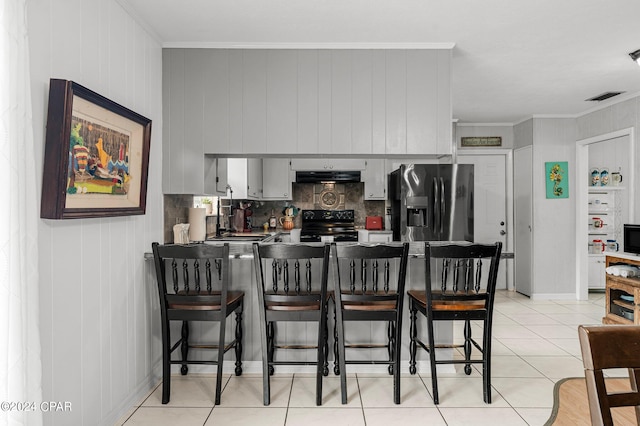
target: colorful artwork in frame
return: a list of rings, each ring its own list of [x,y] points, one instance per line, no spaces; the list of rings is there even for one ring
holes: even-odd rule
[[[51,78],[45,149],[41,213],[41,218],[60,219],[116,216],[145,214],[151,126],[151,120],[140,115],[72,81]]]
[[[545,165],[546,189],[546,198],[550,199],[569,198],[568,162],[546,162]]]

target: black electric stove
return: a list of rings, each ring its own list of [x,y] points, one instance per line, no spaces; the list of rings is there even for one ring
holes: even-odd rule
[[[333,241],[351,241],[353,242],[358,241],[358,234],[355,229],[354,220],[354,210],[302,210],[302,224],[300,242],[317,242],[321,241],[323,236],[333,237]]]

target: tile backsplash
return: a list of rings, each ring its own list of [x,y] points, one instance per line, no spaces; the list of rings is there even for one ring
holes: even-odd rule
[[[318,187],[313,184],[301,184],[293,183],[292,200],[263,201],[257,200],[244,200],[252,205],[251,206],[254,227],[261,227],[263,223],[267,222],[273,211],[277,218],[284,216],[283,210],[287,207],[294,206],[301,210],[323,208],[318,203]],[[366,216],[385,216],[385,201],[374,201],[364,200],[364,183],[344,183],[340,189],[340,194],[344,194],[344,209],[353,209],[355,213],[355,227],[364,227]],[[188,208],[193,205],[193,195],[182,195],[166,194],[164,198],[165,213],[164,226],[165,243],[173,242],[173,225],[188,221]],[[207,234],[215,234],[216,216],[208,216],[207,221]],[[301,218],[299,214],[294,219],[294,227],[301,228]],[[230,200],[221,200],[221,206],[228,206]],[[228,224],[223,217],[220,224],[224,227]],[[242,200],[233,200],[235,206]]]
[[[193,206],[193,195],[173,194],[164,194],[164,242],[167,243],[173,242],[173,226],[178,223],[187,223],[188,219],[188,209]]]
[[[293,183],[292,194],[292,201],[252,201],[252,208],[254,219],[254,226],[259,226],[266,221],[267,223],[273,209],[277,217],[284,216],[283,209],[290,206],[294,206],[300,210],[321,209],[314,201],[314,184],[301,184]],[[364,183],[347,183],[342,185],[344,186],[344,209],[353,209],[355,212],[355,227],[364,227],[366,216],[385,216],[385,201],[364,201]],[[294,225],[297,229],[301,227],[301,217],[299,215],[294,218]]]

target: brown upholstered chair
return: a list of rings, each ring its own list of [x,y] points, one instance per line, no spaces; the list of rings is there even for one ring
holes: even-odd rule
[[[439,244],[426,242],[425,247],[425,290],[412,290],[408,291],[410,307],[410,374],[416,374],[416,351],[418,345],[429,352],[434,405],[439,403],[436,366],[440,364],[465,364],[465,374],[471,374],[471,363],[481,363],[483,367],[483,391],[485,403],[491,403],[491,344],[492,316],[498,268],[502,245],[499,242],[491,245],[484,245],[468,243],[454,244],[445,243]],[[450,359],[436,359],[436,345],[434,341],[434,321],[464,321],[464,360]],[[418,312],[424,315],[427,321],[428,345],[419,339],[416,326]],[[483,335],[481,346],[471,336],[471,324],[472,320],[483,321]],[[482,360],[472,360],[471,356],[472,344],[482,353]],[[432,277],[432,260],[436,260],[439,278]],[[488,273],[483,274],[482,261],[489,262]]]
[[[224,353],[231,349],[235,349],[235,374],[239,376],[242,372],[242,319],[244,291],[230,291],[229,266],[229,244],[219,245],[200,244],[188,245],[161,245],[152,243],[160,302],[163,357],[163,382],[162,403],[167,404],[170,399],[170,386],[171,364],[181,364],[181,374],[186,375],[188,371],[187,364],[208,364],[217,365],[215,405],[220,404]],[[194,344],[189,342],[189,324],[192,321],[219,322],[218,342],[214,344]],[[213,360],[196,360],[188,358],[190,348],[207,349],[217,349],[217,357]],[[225,343],[226,320],[234,311],[236,315],[235,337],[231,342]],[[170,321],[182,321],[182,331],[180,339],[172,343],[170,333]],[[171,353],[180,347],[182,360],[171,360]]]
[[[369,245],[361,244],[352,244],[338,245],[332,243],[332,259],[334,266],[334,284],[336,341],[334,346],[336,362],[334,372],[341,375],[341,395],[343,404],[347,404],[346,364],[387,364],[389,373],[394,375],[394,403],[400,404],[400,357],[403,301],[409,247],[408,243],[392,245],[382,244]],[[345,340],[345,323],[354,321],[387,322],[387,342],[383,344],[373,342],[362,344],[346,345]],[[388,359],[358,360],[346,358],[346,348],[359,349],[380,348],[387,349]],[[391,272],[395,267],[395,275]]]
[[[259,308],[263,367],[263,393],[264,405],[270,405],[270,377],[274,372],[274,365],[316,365],[316,405],[322,405],[322,384],[323,376],[328,374],[327,360],[328,348],[327,309],[328,300],[327,289],[329,257],[330,249],[329,245],[314,245],[277,243],[263,244],[254,243],[253,248]],[[277,322],[311,322],[317,324],[317,345],[286,344],[283,337],[277,338]],[[315,361],[275,359],[276,349],[316,349],[317,356]]]
[[[637,386],[640,381],[640,326],[630,325],[599,325],[597,326],[579,326],[578,330],[584,368],[591,419],[592,425],[614,425],[610,408],[629,406],[635,406],[636,422],[640,425],[640,393]],[[605,385],[604,370],[613,368],[628,368],[631,391],[622,393],[608,393]]]

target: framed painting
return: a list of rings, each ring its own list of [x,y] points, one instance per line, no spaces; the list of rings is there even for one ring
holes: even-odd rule
[[[58,219],[88,218],[145,214],[151,127],[151,120],[120,105],[72,81],[51,78],[50,83],[41,204],[41,218]]]
[[[546,198],[550,199],[569,198],[568,162],[546,162],[545,165],[546,191]]]

